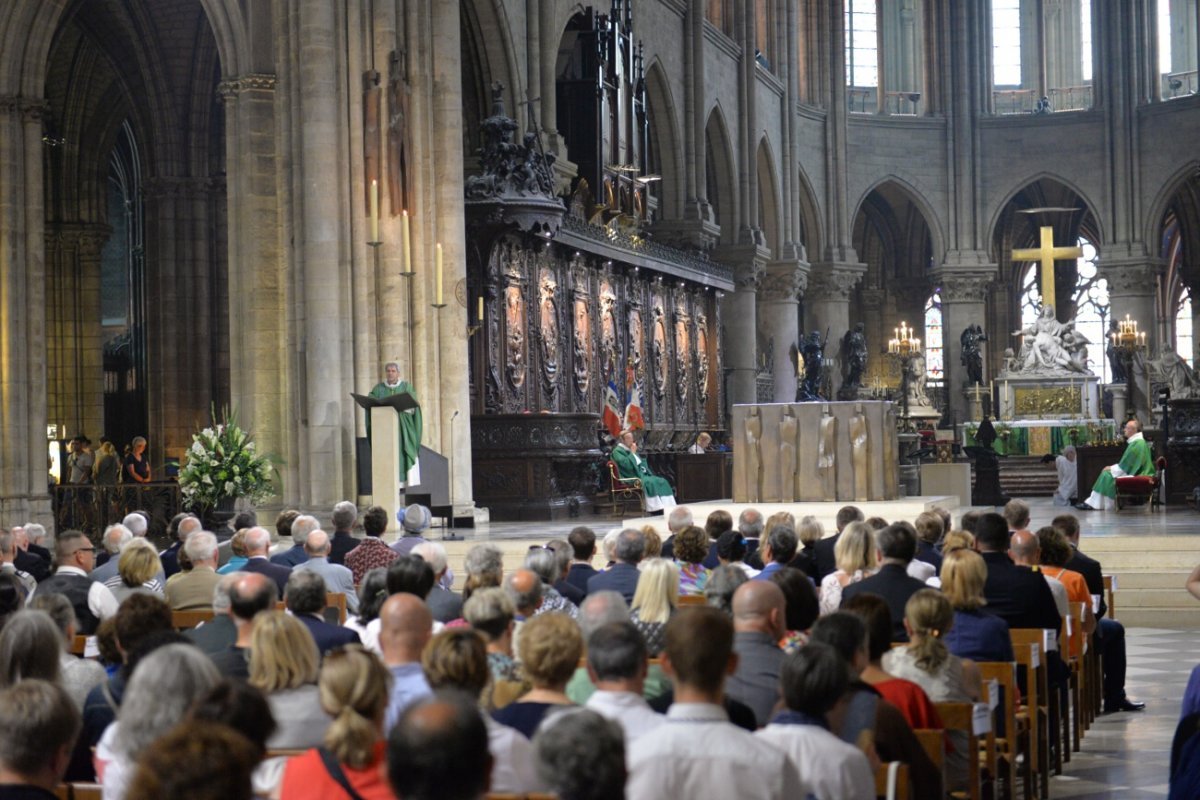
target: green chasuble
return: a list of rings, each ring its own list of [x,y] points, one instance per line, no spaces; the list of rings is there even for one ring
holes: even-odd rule
[[[1126,449],[1118,465],[1125,475],[1132,476],[1146,476],[1155,474],[1153,459],[1149,444],[1140,433],[1129,441]],[[1093,490],[1100,495],[1110,498],[1116,498],[1116,478],[1111,471],[1105,471],[1100,474],[1093,486]]]
[[[421,409],[419,407],[399,414],[400,432],[400,449],[402,469],[402,480],[418,459],[423,426]],[[408,381],[400,381],[394,388],[381,381],[368,393],[371,398],[381,399],[404,392],[411,394],[416,398],[414,387]],[[367,414],[367,434],[370,438],[370,415]]]
[[[613,449],[611,457],[617,466],[619,476],[624,479],[636,478],[641,480],[646,497],[658,497],[673,496],[673,490],[669,483],[666,479],[654,475],[649,468],[647,462],[622,445],[619,445]]]

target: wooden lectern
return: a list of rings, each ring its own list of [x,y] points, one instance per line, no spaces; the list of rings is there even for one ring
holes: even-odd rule
[[[420,407],[415,398],[407,391],[384,398],[378,398],[352,393],[355,402],[366,410],[370,421],[372,503],[386,509],[388,513],[388,531],[398,530],[397,511],[402,507],[401,484],[403,474],[400,447],[400,413]]]

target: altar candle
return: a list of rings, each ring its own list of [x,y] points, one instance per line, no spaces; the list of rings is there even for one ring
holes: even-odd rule
[[[441,242],[436,244],[435,257],[435,304],[440,306],[444,304],[443,289],[443,250]]]
[[[409,215],[406,209],[402,213],[401,227],[402,265],[402,271],[407,274],[412,274],[410,226],[409,223]]]
[[[484,298],[480,296],[477,301],[477,320],[482,324],[484,317]]]
[[[370,195],[370,242],[379,242],[379,199],[378,184],[377,180],[373,179],[371,184]]]

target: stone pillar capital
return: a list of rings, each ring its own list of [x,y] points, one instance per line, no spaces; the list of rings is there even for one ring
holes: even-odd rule
[[[275,74],[250,73],[245,75],[230,77],[218,83],[217,88],[218,95],[227,102],[235,100],[242,92],[260,92],[273,93],[276,87],[277,80]]]
[[[992,287],[994,280],[994,273],[986,272],[942,271],[936,274],[936,280],[941,289],[941,298],[943,303],[983,303]]]
[[[1110,295],[1135,296],[1150,296],[1155,294],[1158,277],[1165,267],[1161,259],[1144,258],[1130,259],[1101,259],[1098,266],[1099,275],[1107,279]]]
[[[808,293],[820,299],[829,300],[837,300],[848,302],[854,289],[866,272],[866,266],[862,264],[839,262],[827,262],[812,265],[808,280]]]
[[[760,299],[772,302],[797,302],[804,294],[808,286],[809,266],[806,262],[789,261],[769,262],[766,267],[765,274],[761,282]]]

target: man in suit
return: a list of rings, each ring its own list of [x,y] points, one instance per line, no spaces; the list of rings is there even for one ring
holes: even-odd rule
[[[882,566],[877,573],[856,583],[851,583],[843,589],[842,598],[843,605],[856,595],[867,593],[875,594],[886,600],[893,622],[892,642],[908,642],[908,636],[904,627],[905,607],[912,595],[927,586],[922,582],[910,576],[907,569],[915,554],[917,545],[916,532],[911,524],[903,521],[891,524],[876,533],[877,549]]]
[[[309,629],[322,657],[332,649],[349,644],[362,644],[358,633],[348,628],[326,622],[323,615],[326,607],[326,584],[322,577],[312,570],[297,569],[292,571],[287,583],[284,599],[288,610]]]
[[[773,574],[786,567],[795,556],[798,546],[798,538],[793,528],[786,524],[775,524],[767,534],[765,545],[761,548],[764,567],[753,580],[768,581]]]
[[[11,529],[16,549],[14,561],[15,568],[29,574],[39,583],[50,577],[52,573],[52,563],[50,558],[43,558],[34,551],[30,550],[29,540],[24,527],[18,526]]]
[[[192,629],[185,631],[184,635],[210,657],[233,646],[237,640],[238,632],[231,613],[231,591],[233,586],[245,573],[235,572],[225,575],[221,575],[214,589],[211,602],[214,615],[212,620]]]
[[[194,566],[189,573],[179,575],[165,586],[165,597],[173,611],[198,610],[211,608],[213,594],[216,586],[220,579],[216,572],[218,557],[218,544],[215,534],[202,530],[191,533],[183,549]]]
[[[1080,528],[1078,520],[1073,514],[1063,514],[1052,519],[1052,526],[1064,534],[1072,548],[1072,555],[1065,568],[1082,574],[1091,594],[1100,597],[1097,613],[1097,635],[1103,675],[1104,713],[1123,711],[1139,711],[1145,709],[1145,703],[1130,700],[1125,694],[1126,664],[1126,643],[1124,626],[1116,620],[1107,617],[1107,608],[1103,582],[1103,571],[1100,562],[1089,557],[1079,550]]]
[[[311,533],[320,529],[320,523],[315,516],[307,515],[300,515],[293,520],[291,527],[292,547],[269,557],[271,563],[294,568],[306,562],[309,557],[305,549],[306,542]]]
[[[674,536],[686,529],[694,525],[694,518],[690,509],[685,506],[677,506],[670,511],[667,517],[667,523],[669,534],[668,538],[663,542],[661,554],[663,558],[670,559],[674,558]]]
[[[261,612],[274,608],[278,598],[276,583],[264,574],[250,574],[242,573],[234,580],[230,589],[230,612],[237,634],[233,644],[210,655],[219,672],[227,678],[249,679],[249,650],[255,617]],[[261,559],[267,564],[265,556]],[[264,531],[269,542],[269,535]]]
[[[856,521],[861,521],[865,519],[863,512],[857,507],[852,505],[843,506],[838,512],[835,519],[836,525],[836,534],[832,537],[827,537],[819,541],[815,545],[816,566],[818,575],[815,582],[819,585],[826,575],[832,574],[836,570],[835,555],[834,555],[836,543],[847,524]]]
[[[590,578],[600,573],[591,565],[596,552],[596,535],[589,527],[580,526],[573,529],[568,536],[567,540],[572,549],[572,558],[565,581],[576,587],[586,595],[588,582]]]
[[[641,531],[626,527],[618,536],[615,548],[616,563],[610,568],[590,578],[587,584],[587,594],[607,590],[614,590],[621,594],[628,604],[632,602],[640,574],[637,566],[645,555],[645,536]]]
[[[353,535],[353,529],[358,518],[358,510],[356,505],[349,501],[341,501],[335,505],[332,514],[331,521],[335,531],[331,539],[331,546],[329,560],[335,564],[343,565],[347,554],[359,546],[360,540]]]
[[[1044,577],[1028,568],[1015,565],[1007,555],[1010,541],[1008,522],[1000,514],[988,513],[981,516],[976,524],[976,545],[989,570],[984,589],[988,612],[1004,619],[1010,628],[1042,628],[1057,631],[1061,630],[1061,618],[1057,611],[1054,598]]]
[[[255,526],[248,531],[246,538],[246,544],[248,560],[242,567],[241,571],[260,574],[268,577],[275,583],[278,593],[282,594],[285,590],[288,579],[292,571],[290,567],[273,563],[268,559],[267,554],[270,547],[270,534],[265,528]]]
[[[293,569],[293,575],[296,571],[307,570],[320,575],[324,580],[329,592],[344,594],[348,613],[353,614],[358,612],[358,599],[351,570],[345,566],[331,563],[328,558],[330,550],[330,541],[327,533],[321,530],[315,530],[307,535],[304,547],[308,559]]]

